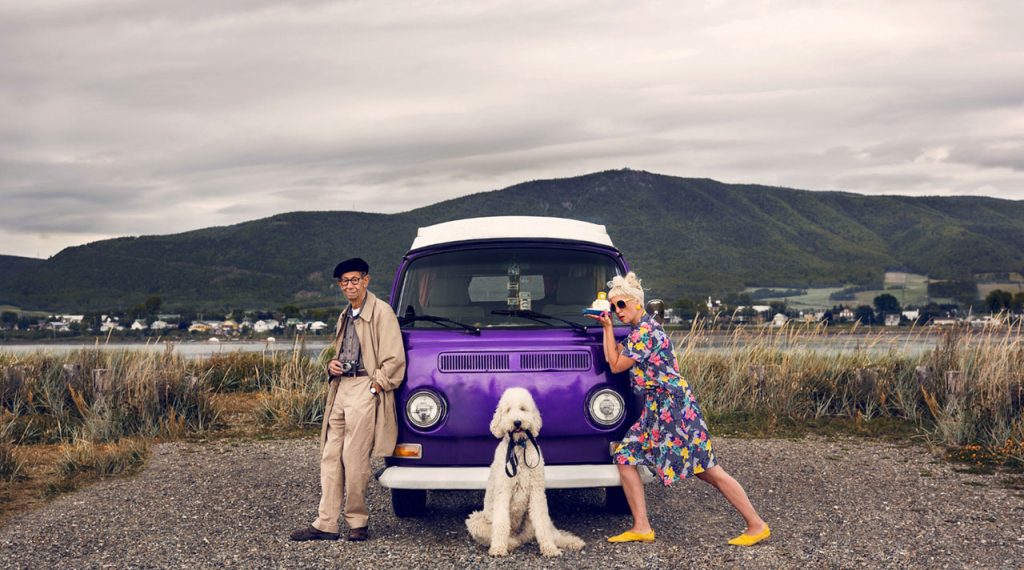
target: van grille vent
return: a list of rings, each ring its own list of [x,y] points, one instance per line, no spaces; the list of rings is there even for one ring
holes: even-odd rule
[[[463,352],[443,353],[438,356],[438,371],[445,373],[470,372],[563,371],[589,371],[593,365],[590,351],[570,351],[566,352],[550,351],[546,352],[499,353]]]
[[[520,369],[532,371],[582,371],[591,369],[591,355],[589,351],[579,351],[575,352],[544,352],[524,353],[520,354]]]
[[[506,353],[444,353],[439,356],[438,367],[441,372],[481,372],[508,371],[510,367],[510,355]]]

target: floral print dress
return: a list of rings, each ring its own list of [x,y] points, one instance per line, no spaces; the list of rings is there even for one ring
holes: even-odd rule
[[[644,408],[638,421],[627,431],[621,444],[615,449],[614,460],[617,464],[649,465],[665,486],[677,481],[702,472],[716,465],[708,430],[696,400],[687,382],[682,378],[669,338],[661,326],[648,315],[644,315],[623,342],[623,355],[635,360],[636,364],[629,370],[632,389],[644,395]]]

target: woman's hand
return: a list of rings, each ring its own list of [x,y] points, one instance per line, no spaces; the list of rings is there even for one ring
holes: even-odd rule
[[[603,313],[600,315],[585,315],[588,317],[598,321],[599,323],[605,331],[612,329],[612,323],[611,318],[609,313]]]

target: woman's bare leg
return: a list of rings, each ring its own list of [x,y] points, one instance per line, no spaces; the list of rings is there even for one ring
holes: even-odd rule
[[[618,471],[625,496],[634,520],[634,525],[629,531],[642,534],[652,531],[648,518],[643,483],[635,465],[627,465],[617,464]]]
[[[742,486],[720,466],[717,465],[697,475],[697,477],[715,487],[739,513],[744,519],[747,525],[746,534],[754,535],[763,531],[766,525],[764,521],[760,518],[749,499]]]

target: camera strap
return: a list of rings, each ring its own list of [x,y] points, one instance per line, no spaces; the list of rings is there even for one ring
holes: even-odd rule
[[[513,478],[518,474],[519,460],[515,452],[516,448],[523,448],[523,463],[527,468],[532,469],[538,466],[540,462],[541,454],[540,448],[531,431],[525,430],[526,439],[515,440],[512,436],[514,432],[509,432],[509,441],[506,454],[505,473],[509,478]],[[532,443],[537,452],[537,460],[533,465],[529,465],[527,453],[527,442]]]

